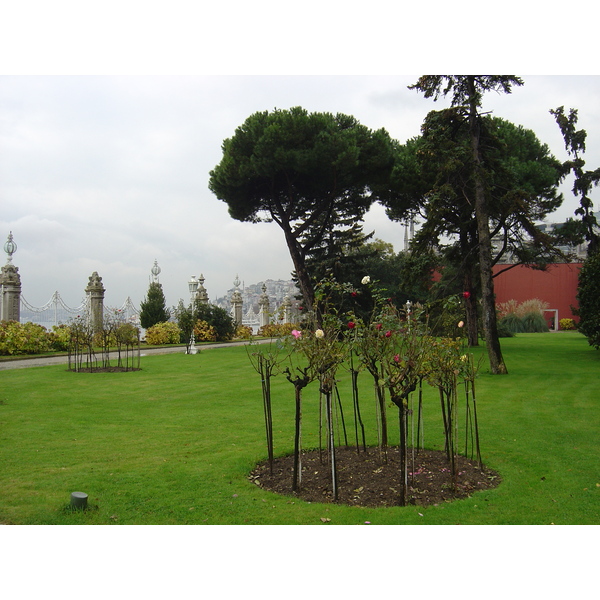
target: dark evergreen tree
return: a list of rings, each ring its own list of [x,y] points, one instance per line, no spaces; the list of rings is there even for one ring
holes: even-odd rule
[[[141,302],[140,321],[142,328],[146,329],[158,323],[170,321],[170,312],[167,308],[165,298],[161,284],[157,282],[151,282],[148,291],[146,298]]]
[[[600,185],[600,168],[593,170],[584,170],[585,162],[582,157],[585,150],[585,141],[588,133],[584,130],[576,130],[578,115],[577,110],[571,108],[568,117],[564,112],[564,106],[550,111],[555,118],[559,126],[565,142],[565,147],[571,158],[563,164],[564,173],[565,177],[571,171],[574,176],[574,184],[572,190],[575,196],[580,196],[580,206],[574,213],[581,217],[581,228],[588,243],[588,257],[600,252],[600,236],[598,232],[599,225],[593,211],[593,204],[590,197],[592,187]]]
[[[587,258],[583,265],[579,275],[579,283],[577,296],[579,307],[576,314],[580,317],[578,328],[588,339],[589,344],[593,346],[597,349],[600,349],[600,252],[598,252]]]
[[[388,202],[388,213],[392,219],[403,220],[410,211],[416,211],[424,221],[412,244],[416,254],[433,247],[442,255],[445,263],[444,278],[453,277],[449,287],[466,293],[464,300],[469,341],[470,345],[478,344],[477,299],[480,295],[479,274],[479,241],[474,198],[475,194],[474,165],[468,125],[462,107],[429,112],[422,127],[422,137],[411,139],[399,152],[394,184],[403,194]],[[538,228],[537,223],[561,204],[562,196],[556,191],[562,177],[561,163],[551,155],[547,146],[539,142],[533,132],[496,117],[487,116],[481,119],[480,131],[481,153],[487,169],[486,187],[490,233],[495,242],[492,266],[508,255],[512,266],[525,263],[529,267],[543,269],[552,261],[569,259],[559,249],[559,240]],[[437,285],[438,292],[448,287]]]

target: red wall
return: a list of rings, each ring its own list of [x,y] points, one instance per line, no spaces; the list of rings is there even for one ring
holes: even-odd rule
[[[494,278],[494,287],[497,304],[512,300],[519,302],[536,298],[549,304],[548,309],[558,309],[558,319],[569,318],[579,319],[572,314],[570,306],[579,307],[576,298],[578,282],[578,274],[582,263],[562,263],[549,265],[545,272],[536,270],[520,265],[516,266]],[[497,273],[508,265],[496,265],[493,273]]]

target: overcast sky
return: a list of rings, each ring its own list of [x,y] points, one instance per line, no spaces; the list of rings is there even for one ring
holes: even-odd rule
[[[247,284],[270,278],[289,279],[292,267],[281,230],[274,224],[245,224],[230,219],[226,206],[207,189],[209,172],[221,159],[221,144],[248,116],[257,111],[302,106],[308,110],[350,113],[370,129],[385,128],[400,142],[418,134],[426,112],[444,106],[407,89],[419,74],[391,76],[4,76],[0,78],[0,233],[3,245],[10,230],[18,247],[14,260],[21,275],[23,297],[36,306],[45,303],[57,289],[67,304],[74,307],[82,300],[89,275],[96,270],[104,280],[107,306],[119,306],[129,295],[137,305],[146,293],[155,258],[162,270],[160,276],[169,306],[186,297],[189,276],[203,274],[212,300],[231,287],[236,274]],[[549,109],[562,105],[579,109],[579,126],[588,132],[586,160],[589,168],[600,166],[600,76],[523,76],[526,84],[507,95],[487,94],[483,108],[534,131],[559,159],[566,159],[562,138]],[[365,229],[402,250],[404,229],[398,224],[389,222],[381,207],[375,207],[367,218]],[[565,203],[555,216],[558,220],[571,216],[578,203],[565,185]]]

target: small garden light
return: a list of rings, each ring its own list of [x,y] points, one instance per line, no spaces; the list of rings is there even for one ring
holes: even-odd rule
[[[80,492],[73,492],[71,495],[71,508],[75,509],[79,509],[83,510],[87,508],[87,504],[88,496],[86,493]]]

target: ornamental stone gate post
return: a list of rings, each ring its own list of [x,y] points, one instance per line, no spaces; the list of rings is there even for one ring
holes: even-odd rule
[[[286,295],[281,306],[283,310],[283,323],[287,324],[292,323],[292,303],[289,295]]]
[[[207,291],[203,284],[204,284],[205,279],[202,273],[198,279],[199,283],[197,291],[196,296],[197,301],[202,304],[209,304],[209,299]]]
[[[270,321],[269,311],[270,307],[269,298],[266,292],[266,284],[263,283],[262,288],[262,293],[259,299],[258,305],[259,307],[259,327],[263,327],[269,325]]]
[[[242,307],[243,301],[241,293],[238,288],[239,288],[240,282],[237,274],[234,283],[235,288],[230,301],[233,308],[233,317],[236,327],[241,326],[243,322],[242,311]]]
[[[102,283],[102,279],[95,270],[89,278],[89,282],[85,290],[86,293],[89,299],[89,317],[94,331],[102,330],[103,324],[103,304],[105,289]]]
[[[17,247],[13,240],[12,232],[10,232],[7,241],[4,246],[4,250],[8,253],[7,264],[1,268],[0,279],[0,286],[1,294],[0,298],[1,306],[0,316],[1,320],[12,321],[20,322],[21,286],[21,280],[18,272],[18,268],[12,264],[12,256],[16,251]]]

